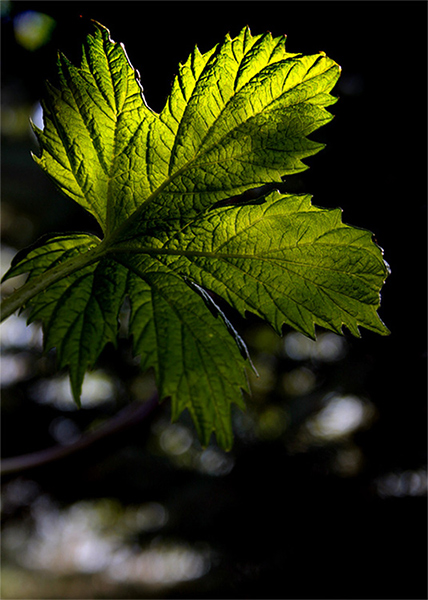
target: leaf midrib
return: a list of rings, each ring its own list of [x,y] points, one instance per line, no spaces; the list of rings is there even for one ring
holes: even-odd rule
[[[222,108],[214,121],[208,129],[199,144],[199,148],[203,147],[206,140],[210,138],[211,133],[216,124],[226,110],[230,103],[250,85],[256,77],[259,77],[262,72],[267,68],[273,65],[283,64],[287,62],[294,62],[286,76],[283,85],[284,85],[297,64],[297,61],[302,55],[292,55],[277,61],[267,63],[261,70],[256,73],[237,91],[231,95]],[[323,75],[336,66],[336,63],[328,64],[325,70],[310,77],[305,78],[281,93],[265,105],[262,110],[252,115],[247,120],[254,118],[262,112],[269,111],[271,106],[280,100],[286,94],[317,77]],[[201,79],[206,71],[214,55],[210,56],[196,82],[182,115],[177,127],[173,148],[171,152],[169,167],[169,174],[171,171],[171,162],[177,142],[178,135],[198,83]],[[289,105],[292,106],[308,102],[320,93],[317,89],[313,94],[301,101],[294,102]],[[193,162],[201,155],[208,152],[213,147],[211,145],[201,152],[197,152],[195,156],[188,164]],[[238,68],[236,78],[248,53],[253,47],[252,45],[243,55]],[[326,58],[323,54],[319,53],[316,60],[307,71],[306,76],[311,71],[320,58]],[[238,124],[232,131],[242,124]],[[221,141],[215,143],[220,146]]]

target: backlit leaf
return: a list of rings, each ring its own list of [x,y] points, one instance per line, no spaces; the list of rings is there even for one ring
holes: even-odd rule
[[[330,93],[341,73],[338,65],[322,53],[306,56],[286,52],[284,37],[274,38],[269,34],[252,36],[248,27],[204,54],[196,49],[180,67],[164,109],[157,115],[147,106],[138,77],[121,44],[112,41],[106,28],[94,23],[94,34],[88,37],[80,67],[73,66],[62,54],[58,60],[58,84],[49,86],[44,101],[44,130],[35,128],[42,154],[34,159],[62,191],[94,216],[103,231],[102,239],[85,233],[52,235],[17,255],[6,278],[29,272],[29,281],[3,304],[6,316],[24,305],[31,308],[30,319],[43,321],[46,348],[56,347],[59,367],[69,366],[73,394],[78,403],[85,371],[93,366],[105,345],[116,341],[123,301],[130,303],[129,333],[143,369],[154,368],[160,399],[171,397],[173,419],[186,409],[190,412],[202,443],[207,445],[213,431],[222,448],[232,447],[231,404],[244,408],[241,391],[248,389],[245,370],[250,363],[245,344],[213,298],[220,296],[244,315],[248,310],[262,317],[279,332],[285,323],[313,338],[316,324],[340,333],[344,326],[356,336],[361,326],[385,335],[388,331],[377,315],[380,289],[389,270],[369,232],[342,224],[341,211],[313,207],[309,196],[269,192],[256,201],[227,203],[228,199],[268,184],[281,183],[284,177],[306,169],[302,160],[324,147],[307,136],[333,118],[326,108],[336,101]]]

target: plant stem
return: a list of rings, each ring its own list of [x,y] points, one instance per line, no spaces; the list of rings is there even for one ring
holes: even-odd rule
[[[39,467],[70,456],[75,454],[80,451],[85,450],[104,439],[121,432],[147,419],[159,405],[157,392],[150,399],[143,403],[137,402],[129,405],[96,430],[84,435],[75,442],[66,446],[59,445],[36,452],[14,457],[3,459],[0,463],[0,474],[3,476],[19,473],[34,468]]]

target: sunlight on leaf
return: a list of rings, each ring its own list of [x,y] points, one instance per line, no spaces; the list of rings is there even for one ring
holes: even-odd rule
[[[93,368],[106,343],[116,344],[124,301],[129,302],[128,331],[143,370],[154,369],[160,399],[171,398],[173,421],[186,409],[191,415],[202,445],[207,446],[214,431],[220,447],[230,449],[233,440],[231,410],[233,404],[244,409],[242,391],[249,391],[246,370],[251,363],[243,340],[219,304],[218,296],[245,316],[249,311],[264,319],[280,334],[285,324],[313,338],[317,324],[340,335],[345,328],[358,337],[362,326],[383,335],[389,332],[377,315],[381,288],[389,270],[370,232],[344,225],[340,209],[328,210],[313,206],[309,195],[282,194],[272,189],[284,179],[307,168],[303,161],[324,147],[307,136],[333,118],[326,109],[337,100],[330,93],[340,76],[340,67],[323,53],[307,56],[286,52],[285,37],[272,38],[271,34],[252,35],[247,27],[203,54],[198,49],[180,66],[169,97],[159,115],[147,106],[138,76],[121,45],[112,40],[106,27],[94,22],[94,33],[88,36],[79,68],[59,54],[57,84],[49,84],[42,106],[44,128],[33,125],[42,153],[34,159],[61,191],[93,215],[103,233],[101,237],[84,233],[47,236],[15,257],[5,279],[29,272],[28,282],[3,302],[4,317],[25,306],[31,308],[30,320],[43,322],[45,348],[56,347],[59,368],[69,367],[73,399],[79,404],[86,370]],[[229,199],[252,189],[261,190],[253,201],[228,203]],[[332,360],[341,353],[331,345]],[[271,429],[268,415],[265,430]]]

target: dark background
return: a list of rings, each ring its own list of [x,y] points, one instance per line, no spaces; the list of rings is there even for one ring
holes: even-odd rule
[[[165,503],[175,518],[159,534],[198,543],[204,541],[216,550],[217,557],[206,577],[159,593],[159,597],[298,598],[426,598],[426,497],[405,490],[381,496],[374,482],[388,474],[419,472],[426,464],[426,39],[427,6],[425,2],[21,2],[11,2],[2,19],[2,103],[8,119],[13,109],[31,107],[42,97],[46,77],[54,82],[56,49],[61,49],[72,61],[79,62],[81,45],[93,18],[110,28],[112,39],[124,42],[131,63],[139,70],[147,102],[156,112],[162,109],[179,62],[184,62],[195,44],[204,52],[220,41],[228,31],[234,37],[247,23],[254,35],[269,30],[274,36],[288,34],[287,50],[310,54],[322,50],[342,66],[342,77],[334,92],[341,99],[330,109],[336,119],[311,137],[327,143],[325,151],[305,161],[311,168],[288,182],[292,190],[313,193],[315,205],[343,208],[343,221],[373,231],[393,271],[383,290],[380,314],[392,333],[382,338],[363,330],[361,340],[347,339],[348,356],[332,368],[318,365],[319,395],[333,389],[368,397],[378,416],[364,431],[357,432],[352,441],[364,457],[363,465],[354,475],[340,476],[330,465],[339,445],[317,443],[303,451],[293,451],[294,434],[305,419],[291,421],[295,428],[274,440],[256,436],[250,440],[239,437],[232,453],[235,467],[225,476],[205,477],[151,451],[148,425],[137,426],[101,449],[19,475],[20,480],[37,482],[38,488],[65,506],[84,498],[114,497],[126,504],[153,501]],[[93,224],[79,208],[58,195],[32,161],[28,150],[37,151],[33,138],[7,132],[2,137],[3,243],[19,250],[45,231],[92,228]],[[25,395],[31,379],[3,390],[3,457],[52,446],[47,430],[59,411],[35,404]],[[27,9],[51,15],[57,23],[49,43],[32,53],[15,42],[13,17]],[[102,360],[124,380],[135,375],[134,368],[111,351]],[[106,596],[90,587],[83,597],[151,597],[142,584],[137,590],[109,591]],[[239,325],[257,359],[261,350],[252,340],[261,323],[251,318]],[[275,378],[296,366],[279,356],[274,342],[268,350],[275,357]],[[273,388],[262,402],[298,410]],[[24,518],[31,508],[31,503],[3,515],[5,524]],[[83,429],[101,416],[90,412],[74,417]],[[307,419],[318,406],[313,396],[301,400]],[[5,478],[6,490],[15,479]]]

